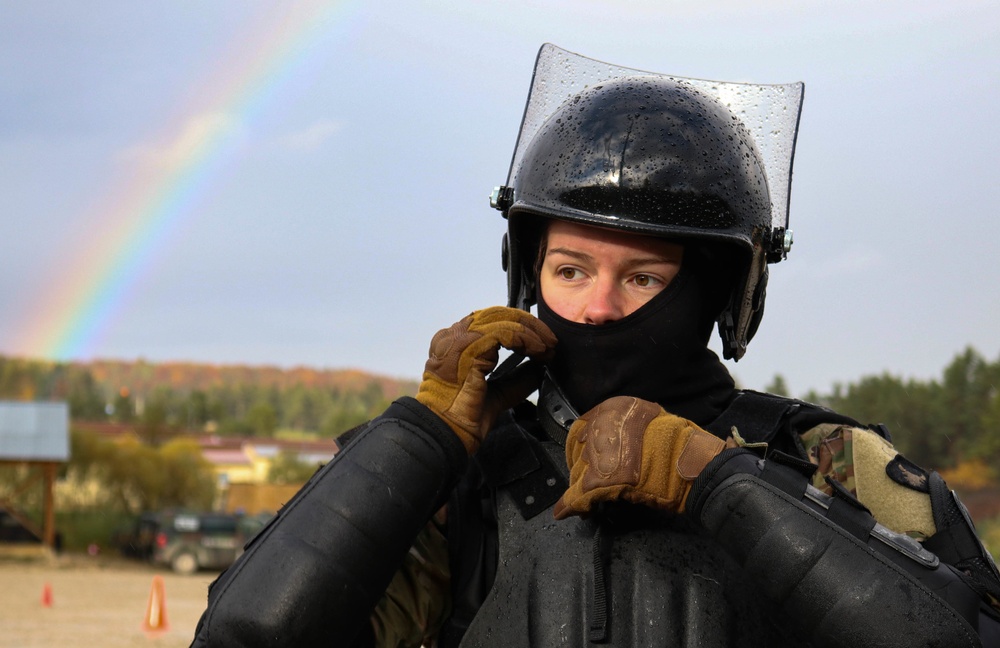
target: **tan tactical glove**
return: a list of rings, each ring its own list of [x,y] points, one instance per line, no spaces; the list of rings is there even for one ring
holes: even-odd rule
[[[502,378],[486,382],[486,375],[496,367],[501,346],[524,355],[533,360],[548,360],[551,356],[557,339],[546,325],[526,311],[505,307],[492,307],[474,312],[451,327],[438,332],[431,341],[429,356],[416,399],[441,417],[457,435],[471,455],[479,447],[498,415],[532,393],[539,385],[543,368],[538,362],[525,363]]]
[[[684,512],[686,498],[694,480],[711,460],[726,447],[727,443],[686,420],[668,413],[657,404],[636,398],[623,396],[608,399],[586,413],[574,422],[567,437],[566,456],[571,471],[569,488],[555,506],[554,514],[557,519],[588,514],[597,502],[624,500],[678,513]]]

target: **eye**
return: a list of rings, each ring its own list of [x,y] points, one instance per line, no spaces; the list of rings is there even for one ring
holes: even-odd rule
[[[564,267],[557,270],[558,274],[562,279],[569,280],[573,280],[579,278],[580,274],[579,270],[575,268],[569,267]]]
[[[640,287],[651,287],[657,284],[658,280],[654,277],[650,275],[646,274],[639,274],[633,277],[634,284]]]

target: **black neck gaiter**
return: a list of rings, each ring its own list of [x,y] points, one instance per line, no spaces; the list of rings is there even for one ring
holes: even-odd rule
[[[703,305],[703,291],[696,274],[683,267],[668,287],[643,306],[623,319],[603,325],[593,325],[571,322],[554,313],[539,294],[538,317],[553,330],[558,340],[554,358],[549,365],[549,372],[578,413],[583,413],[610,397],[622,395],[633,396],[658,403],[667,411],[705,426],[720,414],[733,396],[734,382],[718,358],[707,346],[714,320]]]

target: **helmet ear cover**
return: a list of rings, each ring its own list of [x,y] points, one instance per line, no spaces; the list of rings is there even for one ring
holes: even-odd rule
[[[765,268],[765,273],[759,281],[755,290],[754,297],[754,305],[751,316],[746,335],[747,344],[753,338],[763,317],[766,293],[766,287],[768,276],[767,268]]]
[[[705,303],[706,312],[710,314],[713,320],[717,320],[730,303],[738,285],[742,266],[746,263],[745,254],[738,246],[721,242],[712,243],[699,241],[685,242],[684,262],[701,278],[700,282],[706,294]]]
[[[522,218],[512,217],[519,221],[516,227],[512,221],[507,232],[504,236],[506,267],[508,278],[508,306],[528,310],[537,302],[537,279],[544,253],[543,242],[548,225],[549,219],[533,214],[532,217]]]

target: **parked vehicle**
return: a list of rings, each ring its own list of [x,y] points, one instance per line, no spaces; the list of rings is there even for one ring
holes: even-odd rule
[[[119,551],[124,556],[141,560],[151,560],[154,546],[155,538],[160,526],[160,514],[149,512],[138,516],[129,524],[114,531],[111,540],[111,545]]]
[[[25,519],[12,512],[0,507],[0,543],[21,543],[40,544],[42,541],[38,534],[25,521]]]
[[[222,513],[177,512],[146,513],[138,517],[132,529],[117,536],[117,544],[123,553],[161,565],[168,566],[177,573],[190,574],[202,569],[225,569],[242,553],[244,544],[265,525],[268,517],[253,517]]]

